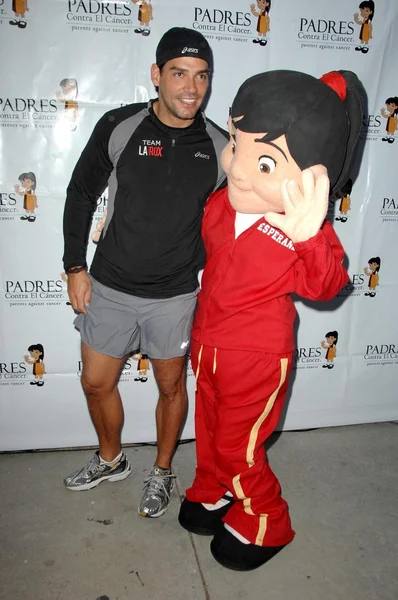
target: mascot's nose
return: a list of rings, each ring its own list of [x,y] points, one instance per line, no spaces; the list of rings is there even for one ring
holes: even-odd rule
[[[232,159],[230,167],[230,175],[236,182],[240,182],[244,183],[248,178],[243,167],[242,160],[235,154]]]

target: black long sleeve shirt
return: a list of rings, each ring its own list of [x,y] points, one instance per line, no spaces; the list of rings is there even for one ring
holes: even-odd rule
[[[107,218],[90,270],[93,277],[106,286],[133,295],[150,298],[166,298],[194,291],[197,286],[197,272],[203,267],[205,255],[200,230],[204,207],[211,192],[225,184],[225,177],[220,164],[220,154],[227,142],[228,135],[200,112],[188,128],[173,128],[165,125],[156,117],[152,101],[148,104],[134,104],[110,111],[99,120],[74,170],[68,187],[64,215],[64,268],[86,264],[86,252],[90,227],[97,200],[108,186]]]

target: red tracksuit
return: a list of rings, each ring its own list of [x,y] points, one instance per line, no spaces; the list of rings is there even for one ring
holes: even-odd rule
[[[271,227],[263,217],[235,239],[235,212],[229,203],[227,187],[212,195],[206,207],[202,228],[207,257],[192,333],[191,358],[197,381],[195,425],[196,429],[197,461],[195,481],[186,494],[189,501],[215,504],[228,490],[233,493],[235,502],[224,518],[225,522],[255,545],[274,546],[288,544],[294,537],[287,505],[281,496],[279,483],[266,461],[264,443],[278,424],[287,388],[294,347],[293,328],[296,312],[290,293],[295,293],[312,300],[331,300],[349,280],[342,263],[344,251],[330,223],[326,221],[319,233],[308,241],[295,244],[280,231]]]

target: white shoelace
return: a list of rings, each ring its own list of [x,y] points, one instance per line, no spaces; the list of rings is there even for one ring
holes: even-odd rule
[[[168,500],[172,491],[167,489],[167,484],[166,479],[175,479],[177,476],[171,473],[169,474],[161,474],[151,475],[144,479],[144,484],[146,484],[143,489],[147,491],[148,495],[156,497],[159,492],[163,492],[166,496]]]

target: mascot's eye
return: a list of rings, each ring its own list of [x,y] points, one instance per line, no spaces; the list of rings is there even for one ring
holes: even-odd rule
[[[258,169],[260,172],[268,174],[273,172],[274,171],[276,166],[276,162],[272,157],[265,155],[264,155],[259,158],[258,167]]]

